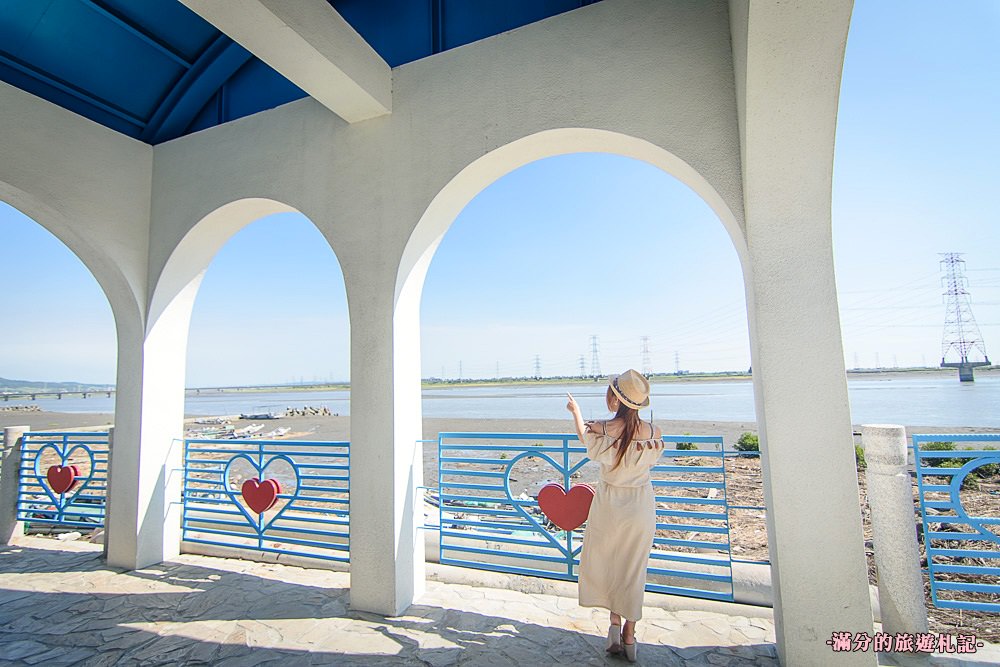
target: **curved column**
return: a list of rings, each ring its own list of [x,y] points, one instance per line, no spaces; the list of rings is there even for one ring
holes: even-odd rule
[[[218,250],[241,228],[266,214],[296,210],[273,200],[249,198],[225,204],[200,219],[175,247],[158,241],[156,251],[169,256],[151,291],[146,326],[137,319],[118,317],[119,364],[115,435],[111,461],[108,518],[108,563],[133,570],[160,562],[179,554],[181,536],[183,427],[187,347],[192,309],[205,271]]]
[[[776,636],[782,665],[875,664],[875,653],[833,653],[829,642],[834,631],[873,633],[850,416],[833,261],[831,210],[833,151],[841,71],[852,2],[845,1],[822,3],[740,2],[730,2],[741,119],[745,210],[750,265],[747,282],[757,418],[762,438],[762,458],[775,605]]]

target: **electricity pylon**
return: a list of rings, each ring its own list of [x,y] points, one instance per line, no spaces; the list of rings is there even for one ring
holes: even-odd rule
[[[972,313],[964,270],[965,261],[960,258],[963,253],[940,253],[944,258],[941,263],[947,273],[941,281],[946,288],[944,295],[947,299],[945,323],[942,344],[942,367],[958,368],[960,382],[974,382],[974,367],[990,365],[981,333]],[[953,360],[956,356],[958,361],[948,361],[948,357],[951,352]],[[982,360],[975,359],[977,352],[982,356]]]

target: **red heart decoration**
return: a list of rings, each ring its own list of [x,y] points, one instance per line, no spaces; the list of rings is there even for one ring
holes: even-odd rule
[[[578,484],[571,487],[567,494],[561,484],[551,483],[544,486],[539,492],[537,498],[539,506],[545,515],[557,526],[563,530],[568,531],[574,530],[584,523],[588,516],[595,492],[591,486],[586,484]]]
[[[279,482],[273,479],[267,479],[262,482],[257,478],[252,478],[245,481],[241,488],[242,495],[248,506],[255,512],[260,514],[272,508],[276,503],[281,492],[281,488]]]
[[[79,475],[79,469],[75,466],[54,465],[49,467],[46,473],[46,477],[50,486],[55,493],[59,494],[63,494],[69,491],[75,484]]]

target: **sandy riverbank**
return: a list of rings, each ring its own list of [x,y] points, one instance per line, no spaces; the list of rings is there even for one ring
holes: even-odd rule
[[[427,418],[423,420],[423,438],[434,439],[439,432],[569,433],[573,429],[569,417],[553,419],[487,419]],[[112,414],[40,412],[0,412],[0,427],[27,425],[34,431],[53,430],[94,430],[110,426],[113,422]],[[350,440],[350,416],[300,416],[264,422],[268,430],[273,426],[290,427],[299,439],[326,440]],[[728,450],[744,431],[757,432],[756,422],[673,420],[655,419],[665,434],[692,435],[722,435]],[[969,426],[935,427],[915,425],[906,427],[908,435],[914,433],[998,433],[1000,428]],[[232,423],[239,429],[252,421],[235,419]],[[860,425],[855,425],[855,431],[860,430]]]

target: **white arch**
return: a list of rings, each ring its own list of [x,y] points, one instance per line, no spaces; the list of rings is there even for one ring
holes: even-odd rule
[[[144,334],[139,340],[135,359],[131,359],[133,385],[128,392],[138,398],[128,407],[131,412],[125,421],[134,427],[127,440],[129,446],[117,450],[112,462],[111,485],[115,488],[109,512],[108,560],[110,564],[133,568],[163,561],[179,552],[180,543],[181,453],[183,437],[184,393],[189,327],[195,298],[206,270],[217,253],[230,238],[244,227],[266,215],[282,212],[299,212],[296,208],[272,199],[260,198],[242,198],[219,206],[202,217],[173,249],[151,288]]]
[[[84,237],[78,234],[70,220],[60,212],[36,196],[8,183],[0,181],[0,201],[4,201],[51,233],[76,256],[96,280],[111,308],[115,320],[119,340],[123,339],[123,326],[131,331],[142,325],[142,313],[136,295],[136,291],[122,271],[119,263],[105,251],[94,246]]]
[[[244,198],[222,205],[202,217],[185,235],[171,252],[162,270],[151,286],[147,324],[147,334],[151,332],[157,321],[170,308],[181,306],[174,301],[183,294],[188,318],[198,288],[206,270],[217,253],[235,234],[251,223],[267,215],[285,212],[299,212],[296,208],[278,201],[266,198]]]
[[[493,150],[468,165],[452,178],[433,199],[412,232],[400,259],[395,288],[395,305],[402,306],[401,301],[419,297],[429,264],[442,238],[460,213],[476,195],[501,177],[531,162],[554,156],[587,152],[608,153],[641,160],[661,169],[686,185],[705,201],[716,214],[729,234],[744,270],[744,282],[748,283],[749,264],[746,237],[737,217],[714,187],[693,167],[669,151],[648,141],[618,132],[588,128],[559,128],[534,133]]]

